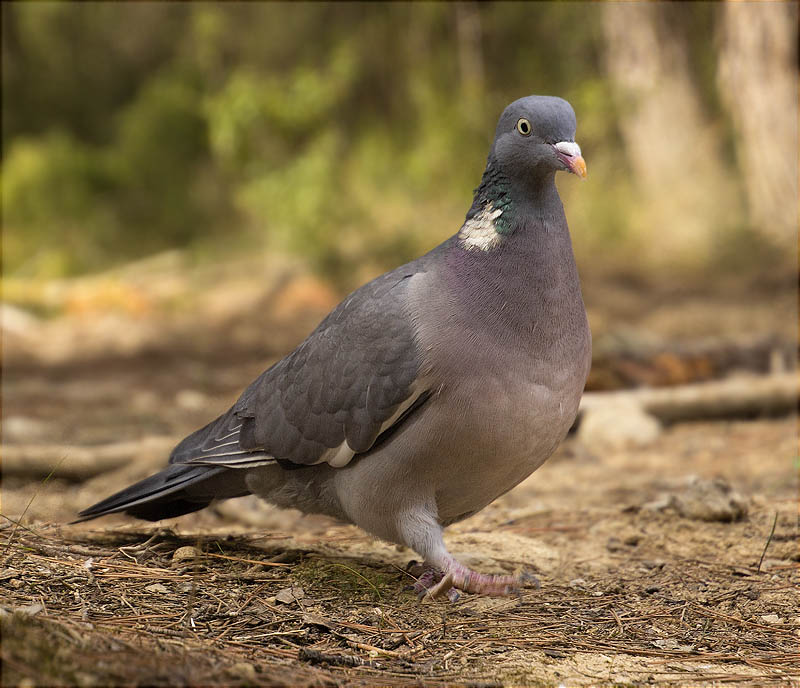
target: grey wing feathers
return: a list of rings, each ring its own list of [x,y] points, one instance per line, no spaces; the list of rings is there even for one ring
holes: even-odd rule
[[[213,499],[243,496],[249,493],[242,476],[221,466],[181,465],[172,464],[163,470],[134,484],[80,512],[78,522],[88,520],[111,513],[124,512],[139,518],[150,520],[170,518],[199,510],[209,505]]]
[[[240,441],[240,434],[243,421],[235,415],[232,409],[204,427],[188,436],[177,445],[170,455],[169,464],[198,463],[213,465],[223,464],[233,466],[252,467],[274,463],[274,458],[262,451],[243,450]]]
[[[426,391],[419,382],[420,364],[411,319],[404,309],[408,273],[398,270],[382,276],[355,292],[336,308],[296,350],[266,371],[248,387],[231,410],[180,443],[170,458],[170,463],[196,463],[234,467],[251,467],[281,460],[305,466],[326,461],[335,466],[345,465],[354,455],[368,450],[380,435],[402,416]]]

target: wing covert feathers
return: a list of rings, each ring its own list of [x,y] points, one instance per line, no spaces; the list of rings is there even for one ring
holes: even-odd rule
[[[416,403],[425,390],[419,379],[420,363],[411,319],[405,311],[408,273],[395,271],[382,276],[353,293],[328,316],[295,351],[268,369],[247,388],[232,409],[182,441],[171,454],[170,462],[245,468],[269,464],[278,460],[306,466],[326,461],[335,467],[346,465],[354,455],[368,450],[383,433]]]

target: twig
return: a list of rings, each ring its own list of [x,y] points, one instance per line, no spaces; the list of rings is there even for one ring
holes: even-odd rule
[[[615,620],[619,630],[620,636],[621,638],[624,634],[624,628],[622,622],[620,618],[613,608],[609,609]]]
[[[164,530],[159,528],[144,542],[139,544],[118,547],[119,551],[126,556],[138,562],[133,556],[129,554],[126,550],[130,550],[136,552],[143,552],[152,542],[160,537],[164,534]]]
[[[358,667],[363,666],[378,668],[377,664],[373,661],[365,660],[357,656],[337,655],[322,652],[308,648],[301,647],[298,652],[298,659],[313,664],[325,663],[334,666]]]
[[[354,648],[385,655],[390,657],[404,659],[404,653],[400,653],[393,650],[377,647],[373,645],[355,640],[344,634],[339,633],[335,631],[330,631],[332,635],[343,640]]]
[[[579,408],[582,415],[606,404],[632,403],[638,405],[648,413],[666,422],[673,422],[684,419],[739,417],[754,413],[769,413],[775,415],[789,412],[796,408],[798,397],[798,377],[792,372],[765,376],[744,376],[672,387],[654,388],[643,388],[613,392],[592,392],[584,394]]]
[[[352,568],[340,563],[334,563],[334,565],[345,569],[349,571],[366,582],[374,591],[378,597],[379,600],[383,597],[377,587],[368,579],[364,576]]]
[[[45,485],[67,457],[65,453],[62,457],[50,471],[48,475],[41,481],[13,528],[10,534],[3,553],[6,554],[14,538],[16,531],[25,515],[36,498]]]
[[[253,564],[268,567],[287,567],[291,568],[290,564],[266,561],[262,561],[237,557],[228,556],[228,555],[217,554],[205,552],[203,556],[206,556],[228,560]]]
[[[774,534],[778,517],[778,513],[776,510],[774,517],[773,522],[770,533],[766,542],[760,558],[758,563],[757,572],[760,573],[762,564],[767,550],[772,539]]]
[[[241,604],[235,613],[238,615],[247,607],[254,597],[256,597],[263,589],[266,585],[266,583],[263,583],[257,587],[255,591],[250,594],[243,604]]]

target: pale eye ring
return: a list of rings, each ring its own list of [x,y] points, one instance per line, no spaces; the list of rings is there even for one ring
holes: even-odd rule
[[[528,119],[524,118],[520,118],[517,123],[516,127],[519,133],[524,136],[529,136],[532,132],[532,128],[530,123]]]

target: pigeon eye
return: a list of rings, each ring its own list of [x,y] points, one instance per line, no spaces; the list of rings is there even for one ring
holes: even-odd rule
[[[517,123],[516,127],[520,134],[524,136],[528,136],[532,133],[532,128],[530,122],[525,118],[520,118]]]

